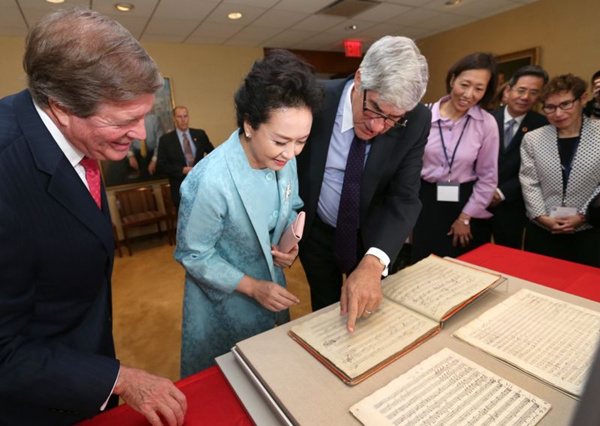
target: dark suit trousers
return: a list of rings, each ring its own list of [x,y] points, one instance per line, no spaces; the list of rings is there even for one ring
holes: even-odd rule
[[[343,276],[341,270],[338,265],[334,254],[335,240],[335,229],[321,221],[317,216],[311,229],[309,234],[305,234],[303,239],[300,244],[300,250],[299,255],[308,280],[311,291],[311,300],[313,312],[319,309],[340,301],[341,291],[343,280]],[[359,241],[359,251],[363,251]]]
[[[414,263],[432,254],[442,257],[444,256],[457,257],[478,247],[486,242],[480,223],[481,219],[471,219],[471,233],[474,239],[465,247],[452,245],[453,235],[447,235],[453,223],[458,217],[473,191],[474,182],[460,184],[460,202],[443,202],[437,201],[437,184],[421,180],[420,197],[423,207],[418,220],[413,230],[413,240],[411,260]]]
[[[525,250],[536,253],[565,260],[597,267],[600,267],[600,228],[594,228],[569,234],[553,234],[549,231],[529,221],[526,228],[525,245]]]
[[[485,233],[485,238],[488,243],[493,235],[495,245],[497,244],[518,249],[522,249],[524,228],[527,221],[523,202],[519,200],[515,202],[509,202],[503,201],[498,206],[493,209],[488,210],[495,215],[490,219],[484,219],[480,221],[480,225]]]

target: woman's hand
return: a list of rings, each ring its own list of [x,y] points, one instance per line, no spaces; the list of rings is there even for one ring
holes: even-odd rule
[[[580,214],[579,215],[563,217],[555,218],[555,222],[551,229],[553,234],[571,234],[575,232],[575,229],[582,225],[585,221],[585,216]]]
[[[274,312],[278,312],[287,309],[295,304],[299,303],[299,299],[283,287],[273,282],[254,279],[248,276],[244,276],[238,285],[236,290],[253,298],[259,302],[265,308]]]
[[[470,217],[462,213],[457,220],[455,220],[451,226],[450,230],[447,234],[448,236],[452,235],[453,237],[452,243],[455,248],[459,242],[462,247],[466,247],[471,242],[473,237],[471,233],[470,224],[465,224],[464,221],[470,221]]]
[[[295,245],[293,249],[289,253],[279,252],[277,246],[272,245],[272,250],[271,252],[275,266],[282,268],[288,268],[292,266],[294,262],[298,255],[299,251],[298,245]]]

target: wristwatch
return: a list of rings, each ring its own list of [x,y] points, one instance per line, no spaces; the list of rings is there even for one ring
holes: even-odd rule
[[[457,219],[457,220],[466,226],[468,226],[470,224],[470,220],[468,219],[459,219],[461,218]]]

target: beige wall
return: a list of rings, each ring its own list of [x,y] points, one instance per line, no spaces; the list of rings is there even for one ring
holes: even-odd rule
[[[446,72],[450,65],[463,56],[476,51],[489,51],[499,55],[532,48],[537,46],[541,47],[540,64],[549,72],[550,76],[571,72],[588,81],[593,73],[600,68],[600,37],[598,33],[598,16],[600,16],[600,0],[538,0],[537,2],[452,30],[419,40],[418,44],[422,52],[428,59],[431,77],[429,88],[424,100],[428,102],[434,101],[445,94],[444,83]]]
[[[188,107],[190,115],[190,127],[205,129],[212,142],[217,145],[223,142],[235,128],[235,110],[233,104],[233,96],[254,61],[262,56],[262,48],[246,47],[195,45],[181,45],[148,43],[143,45],[155,60],[164,76],[171,77],[174,91],[175,102]]]
[[[0,37],[0,52],[3,52],[0,56],[0,98],[4,97],[22,90],[26,85],[25,74],[22,65],[22,60],[24,52],[24,38],[12,37]]]
[[[571,71],[587,80],[600,66],[600,45],[597,33],[597,18],[600,14],[600,0],[540,0],[532,4],[456,29],[420,40],[418,44],[429,61],[431,77],[431,82],[425,101],[434,101],[444,94],[444,79],[447,68],[457,59],[473,51],[482,50],[503,54],[538,46],[541,46],[541,64],[552,75]],[[262,48],[225,46],[179,45],[147,43],[145,47],[156,61],[165,76],[171,77],[176,103],[188,106],[190,114],[191,126],[205,129],[213,143],[217,145],[224,141],[235,128],[235,114],[233,104],[233,94],[255,59],[262,57]],[[0,37],[0,98],[25,88],[25,79],[21,64],[24,47],[24,38]],[[112,191],[108,191],[109,203],[118,227],[117,212]]]
[[[254,61],[262,56],[262,48],[248,47],[190,45],[177,45],[150,43],[143,45],[155,60],[163,74],[171,78],[176,103],[188,106],[190,114],[190,126],[205,129],[214,145],[218,145],[224,141],[235,128],[235,110],[233,104],[233,96]],[[24,50],[24,38],[0,37],[0,50],[2,54],[0,61],[0,98],[22,90],[26,87],[25,75],[22,68],[22,58]],[[108,190],[107,194],[110,208],[119,232],[122,236],[115,202],[114,191]],[[135,235],[149,231],[154,232],[154,227],[131,232]],[[162,208],[162,201],[158,185],[154,185],[156,194]]]

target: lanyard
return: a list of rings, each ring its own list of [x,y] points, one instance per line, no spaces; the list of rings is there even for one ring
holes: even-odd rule
[[[441,127],[440,120],[438,120],[438,127],[441,141],[445,158],[447,163],[449,167],[449,171],[448,173],[449,177],[448,181],[450,181],[450,178],[455,157],[458,147],[461,141],[466,128],[470,119],[470,116],[467,116],[467,118],[453,152],[451,160],[449,159]]]
[[[582,126],[573,147],[570,157],[564,166],[561,162],[561,167],[563,179],[563,189],[562,204],[564,207],[566,200],[566,191],[572,168],[572,164],[576,154],[581,139],[581,135],[583,126],[583,120],[582,122]],[[559,138],[557,136],[557,145]]]

